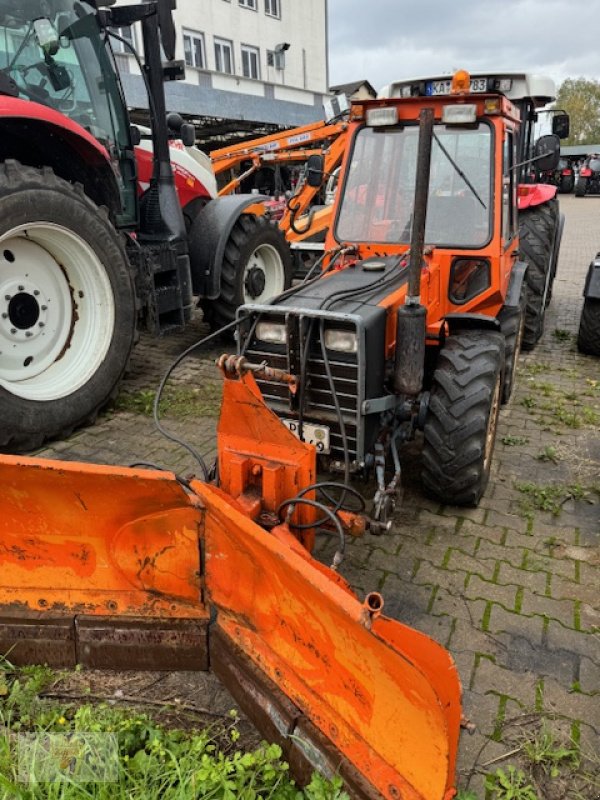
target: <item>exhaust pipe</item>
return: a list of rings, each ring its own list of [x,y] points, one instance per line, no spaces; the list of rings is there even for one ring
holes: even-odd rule
[[[409,285],[404,307],[398,308],[394,380],[395,392],[399,395],[416,396],[421,391],[424,371],[426,323],[426,309],[420,302],[422,262],[423,258],[428,199],[434,117],[433,109],[426,108],[421,111],[419,121],[419,142],[417,160],[415,194],[409,268]]]

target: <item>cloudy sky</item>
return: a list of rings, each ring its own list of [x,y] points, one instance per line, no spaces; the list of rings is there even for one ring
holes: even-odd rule
[[[550,75],[559,83],[566,77],[600,78],[600,0],[329,0],[330,84],[346,83],[358,79],[367,79],[378,89],[395,79],[447,72],[460,68],[472,71],[505,69],[535,71]]]

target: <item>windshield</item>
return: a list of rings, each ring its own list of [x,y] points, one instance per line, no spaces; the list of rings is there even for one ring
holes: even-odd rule
[[[9,79],[14,82],[19,97],[48,106],[69,117],[87,130],[105,147],[116,166],[124,161],[124,151],[130,147],[130,135],[126,109],[109,47],[101,35],[94,8],[83,0],[0,0],[0,78],[6,92]],[[135,199],[129,186],[122,185],[127,211],[132,213]]]
[[[416,125],[393,129],[362,128],[356,137],[344,187],[336,227],[336,236],[339,241],[396,244],[410,244],[419,130]],[[491,127],[481,122],[476,128],[459,129],[436,125],[432,147],[430,180],[425,241],[430,245],[464,247],[481,247],[489,241],[491,230],[491,196],[492,140]]]

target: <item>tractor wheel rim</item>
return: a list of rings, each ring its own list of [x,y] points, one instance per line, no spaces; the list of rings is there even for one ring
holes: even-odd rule
[[[56,400],[72,394],[86,384],[96,372],[105,358],[112,340],[115,322],[114,297],[110,281],[103,264],[87,242],[71,230],[55,224],[40,222],[14,228],[0,238],[0,387],[23,399],[42,402]]]
[[[278,251],[273,245],[264,244],[257,247],[253,252],[245,268],[243,277],[244,297],[244,302],[264,302],[284,291],[285,287],[285,268],[281,257]],[[258,280],[258,273],[262,273],[262,280]]]
[[[486,434],[483,470],[487,471],[489,467],[495,439],[500,407],[501,389],[501,376],[499,375],[495,384],[493,397],[489,415]]]

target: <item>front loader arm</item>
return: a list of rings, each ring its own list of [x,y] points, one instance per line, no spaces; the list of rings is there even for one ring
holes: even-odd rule
[[[266,737],[280,744],[299,782],[306,783],[314,769],[343,776],[351,796],[364,799],[443,800],[451,799],[460,719],[460,683],[450,655],[427,636],[381,615],[382,598],[374,592],[361,602],[338,573],[313,560],[285,523],[266,528],[256,521],[273,514],[279,474],[283,493],[311,477],[313,466],[302,458],[313,449],[297,441],[283,426],[279,444],[275,441],[277,417],[264,405],[251,374],[225,381],[223,418],[236,420],[241,444],[239,453],[225,423],[221,436],[228,441],[219,456],[232,459],[238,489],[233,494],[218,486],[195,482],[186,488],[170,473],[0,456],[0,651],[16,663],[48,662],[53,665],[156,669],[213,669]],[[266,435],[253,454],[246,452],[252,426]],[[266,509],[252,501],[259,489],[267,495]],[[294,458],[285,458],[287,444],[296,448]]]

